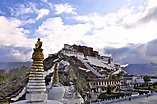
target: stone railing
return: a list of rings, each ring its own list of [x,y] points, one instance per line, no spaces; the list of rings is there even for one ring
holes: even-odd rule
[[[140,95],[136,96],[127,96],[122,98],[122,97],[116,99],[115,97],[115,99],[105,100],[99,100],[101,99],[92,101],[91,100],[90,104],[106,104],[116,102],[123,101],[131,99],[135,99],[145,97],[156,95],[157,95],[157,92],[152,92],[154,93]]]

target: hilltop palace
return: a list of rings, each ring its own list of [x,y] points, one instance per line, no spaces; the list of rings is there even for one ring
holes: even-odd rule
[[[84,68],[80,66],[79,69],[81,70],[89,76],[90,76],[89,81],[90,88],[92,91],[101,92],[102,90],[106,90],[108,85],[115,86],[120,86],[121,84],[121,79],[119,78],[114,79],[110,78],[110,76],[118,74],[122,72],[123,73],[127,73],[121,68],[120,64],[116,63],[114,63],[112,57],[110,56],[100,56],[98,51],[93,51],[93,48],[85,46],[81,46],[73,45],[64,44],[64,48],[60,52],[68,56],[74,56],[82,62],[85,66],[85,68]]]

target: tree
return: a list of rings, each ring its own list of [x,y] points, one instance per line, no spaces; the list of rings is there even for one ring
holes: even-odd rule
[[[111,77],[110,75],[111,79],[117,79],[118,78],[117,75],[111,75]]]
[[[0,68],[0,82],[3,82],[7,79],[6,74],[6,70],[1,70]]]
[[[107,94],[111,94],[111,86],[109,84],[107,87]]]
[[[122,71],[117,74],[117,78],[119,78],[123,75],[126,74]]]
[[[0,82],[2,82],[6,80],[6,76],[4,74],[0,74]]]
[[[150,80],[151,82],[150,77],[150,76],[144,76],[143,79],[144,80],[147,85]]]

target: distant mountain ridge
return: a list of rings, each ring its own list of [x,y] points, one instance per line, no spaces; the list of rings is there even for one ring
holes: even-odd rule
[[[31,64],[33,63],[29,62],[0,62],[0,69],[8,70],[13,68],[17,68],[18,66],[18,68],[22,66],[26,66],[31,67]]]
[[[129,64],[129,65],[125,67],[121,67],[129,74],[138,75],[157,75],[157,64],[151,63],[147,63],[149,64]]]
[[[128,74],[139,75],[157,75],[157,64],[152,63],[149,63],[145,64],[129,64],[128,66],[124,67],[121,68],[124,69]],[[31,67],[32,63],[33,62],[0,62],[0,69],[8,70],[14,68],[20,67],[24,65],[25,66]]]

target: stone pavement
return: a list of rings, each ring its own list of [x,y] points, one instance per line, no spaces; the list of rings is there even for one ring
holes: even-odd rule
[[[122,101],[111,103],[109,104],[157,104],[157,95],[153,95],[153,96],[146,97],[134,99],[131,99],[131,101],[128,100]]]

